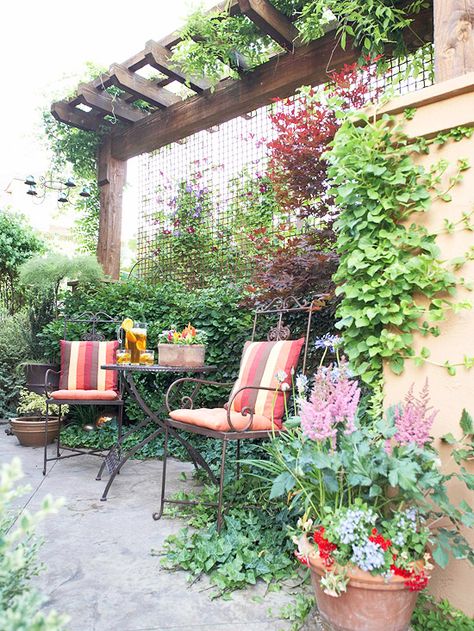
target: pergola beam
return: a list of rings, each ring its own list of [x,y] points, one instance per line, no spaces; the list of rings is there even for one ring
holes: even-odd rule
[[[51,113],[56,120],[62,123],[87,131],[97,131],[101,122],[100,118],[92,114],[70,106],[69,102],[63,101],[53,102],[51,106]]]
[[[170,91],[160,87],[156,87],[153,82],[142,77],[130,71],[124,66],[117,64],[113,64],[109,71],[112,83],[128,92],[138,99],[142,99],[153,105],[160,107],[167,107],[181,101],[182,99]]]
[[[161,111],[149,115],[126,130],[113,132],[111,149],[112,155],[118,159],[125,160],[145,152],[150,152],[179,139],[242,115],[260,107],[270,104],[275,97],[284,98],[293,94],[298,87],[305,84],[317,85],[327,80],[327,64],[334,68],[356,61],[361,53],[352,47],[349,41],[345,50],[334,45],[334,33],[330,32],[321,38],[297,49],[294,53],[277,56],[236,81],[229,79],[220,82],[213,93],[206,92],[195,96]],[[432,41],[432,11],[430,7],[415,16],[411,29],[406,33],[406,43],[409,48],[418,48],[421,41]]]
[[[139,121],[148,115],[147,114],[130,105],[120,98],[114,97],[105,92],[100,92],[89,85],[85,84],[81,84],[78,89],[78,97],[80,101],[91,107],[96,109],[105,114],[114,116],[121,121],[131,123]]]
[[[171,62],[172,53],[168,49],[157,42],[150,40],[145,44],[145,52],[149,65],[166,75],[173,80],[186,84],[197,93],[202,92],[210,87],[210,83],[206,81],[188,77],[181,71],[177,65]]]
[[[299,31],[287,17],[277,9],[267,0],[238,0],[241,13],[245,15],[254,22],[261,32],[269,36],[283,48],[290,52],[293,50],[299,38]]]

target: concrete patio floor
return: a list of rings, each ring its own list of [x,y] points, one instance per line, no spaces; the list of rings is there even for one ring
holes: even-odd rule
[[[4,425],[0,425],[0,463],[8,462],[17,455],[21,460],[26,482],[31,485],[31,492],[22,498],[22,504],[35,511],[46,494],[64,498],[64,504],[58,514],[49,516],[40,529],[45,541],[40,555],[48,569],[34,581],[47,599],[45,609],[53,608],[70,616],[69,631],[150,631],[154,630],[267,631],[287,630],[292,625],[269,616],[269,607],[276,613],[290,597],[282,591],[265,594],[265,584],[242,592],[235,592],[229,601],[209,599],[208,583],[203,579],[190,586],[184,572],[168,572],[160,568],[160,557],[150,555],[151,548],[160,549],[165,538],[181,528],[185,522],[175,519],[163,519],[155,523],[150,515],[157,507],[162,462],[156,460],[128,462],[112,487],[107,502],[98,501],[106,481],[96,482],[95,477],[100,461],[93,456],[82,456],[53,463],[46,477],[42,475],[42,449],[20,447],[15,437],[5,436]],[[169,470],[170,490],[175,491],[188,487],[194,482],[180,480],[179,473],[192,471],[192,464],[170,460]],[[255,602],[255,596],[265,596],[263,602]],[[317,630],[316,623],[310,627]]]

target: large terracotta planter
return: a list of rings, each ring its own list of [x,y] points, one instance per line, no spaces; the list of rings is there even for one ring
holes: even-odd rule
[[[29,417],[10,418],[10,423],[13,434],[17,437],[22,446],[37,447],[42,447],[45,443],[45,426],[46,422],[44,417],[35,416]],[[48,424],[48,434],[47,443],[50,444],[58,437],[59,427],[59,417],[49,417]]]
[[[324,631],[407,631],[410,626],[410,622],[417,599],[419,593],[410,591],[405,585],[405,579],[399,576],[393,576],[388,581],[380,576],[374,576],[357,568],[348,568],[349,581],[346,592],[337,597],[331,596],[323,592],[320,583],[320,579],[325,573],[326,568],[314,547],[304,536],[300,541],[299,550],[308,559],[315,596]]]
[[[197,367],[204,365],[205,355],[205,345],[189,345],[167,344],[158,344],[158,364],[164,366]]]

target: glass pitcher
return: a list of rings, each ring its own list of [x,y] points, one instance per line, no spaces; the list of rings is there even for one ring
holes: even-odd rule
[[[146,350],[147,346],[147,325],[144,323],[134,322],[134,326],[128,331],[126,331],[125,340],[125,347],[130,350],[130,363],[134,365],[140,364],[140,356],[141,352]]]

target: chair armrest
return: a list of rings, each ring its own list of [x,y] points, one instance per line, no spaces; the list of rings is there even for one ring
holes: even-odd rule
[[[165,400],[165,405],[169,414],[172,410],[169,399],[170,395],[175,388],[184,383],[194,383],[195,386],[190,396],[185,396],[181,398],[182,405],[188,404],[188,409],[192,409],[193,405],[194,399],[201,386],[202,385],[232,388],[234,384],[232,383],[228,383],[212,381],[200,378],[186,377],[175,380],[171,385],[170,385],[166,393]]]
[[[238,394],[245,390],[263,390],[278,393],[283,391],[278,388],[272,388],[261,386],[243,386],[233,393],[229,400],[227,404],[227,418],[229,425],[233,431],[240,431],[240,432],[251,431],[252,427],[255,410],[249,406],[245,406],[240,412],[242,416],[250,415],[249,423],[244,429],[238,430],[233,426],[231,419],[231,413],[232,405],[234,401]]]
[[[51,374],[53,374],[60,375],[60,371],[55,371],[51,369],[48,369],[45,374],[45,381],[44,388],[45,394],[47,398],[50,398],[49,386],[50,386],[49,382],[49,378]]]

